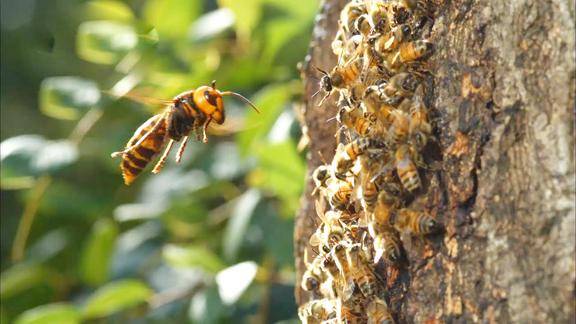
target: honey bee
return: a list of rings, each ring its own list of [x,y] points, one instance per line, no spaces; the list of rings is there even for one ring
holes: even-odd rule
[[[301,284],[301,288],[306,291],[318,293],[320,286],[326,279],[326,275],[321,267],[322,263],[324,262],[325,256],[321,254],[315,257],[312,262],[308,262],[308,258],[307,249],[304,252],[304,262],[306,266],[306,270],[303,275]]]
[[[323,164],[325,165],[321,165],[314,170],[312,174],[312,178],[315,184],[315,187],[312,193],[313,197],[315,195],[317,191],[327,187],[327,181],[330,177],[330,165],[329,165]]]
[[[380,149],[386,147],[385,143],[379,140],[368,138],[359,138],[345,145],[340,144],[337,149],[337,151],[333,160],[333,168],[334,176],[339,179],[344,180],[346,179],[346,174],[358,156],[364,153],[371,148],[375,148]]]
[[[375,235],[373,244],[374,248],[374,253],[373,264],[377,264],[382,257],[388,262],[393,264],[397,264],[404,258],[404,254],[400,237],[397,231],[393,228],[389,226],[382,226]]]
[[[393,121],[388,131],[388,139],[390,147],[396,147],[406,142],[408,138],[409,134],[410,119],[409,115],[398,109],[396,109],[391,112],[391,117],[390,117]]]
[[[383,90],[384,93],[387,97],[392,98],[400,97],[404,98],[412,96],[417,87],[419,82],[417,78],[412,73],[402,72],[394,75],[384,87]]]
[[[336,316],[335,301],[327,298],[312,300],[306,303],[299,307],[298,312],[299,317],[302,323],[306,324],[319,323],[329,319]]]
[[[245,97],[237,93],[229,91],[219,91],[216,87],[215,80],[210,86],[202,86],[196,89],[181,93],[172,99],[168,106],[162,113],[152,116],[138,128],[127,144],[124,150],[112,153],[112,157],[122,156],[121,168],[125,184],[130,185],[146,166],[162,149],[168,140],[166,148],[163,154],[152,171],[154,173],[160,172],[166,160],[167,156],[175,142],[182,141],[175,160],[179,162],[185,148],[190,132],[196,130],[198,138],[201,134],[203,142],[207,142],[206,129],[212,121],[221,125],[225,120],[225,112],[222,97],[231,95],[239,98],[248,104],[258,112],[257,108]]]
[[[362,258],[362,254],[360,253],[362,250],[360,244],[354,244],[349,246],[346,250],[346,255],[350,270],[350,272],[359,289],[365,297],[372,297],[377,294],[378,286],[375,275],[374,275],[373,271],[369,266]]]
[[[367,305],[366,310],[368,318],[367,324],[394,324],[395,322],[393,318],[388,309],[388,307],[385,301],[379,298],[375,298]]]
[[[412,148],[405,144],[397,149],[395,154],[396,166],[397,173],[399,177],[403,187],[410,192],[413,192],[417,190],[421,187],[421,183],[417,168],[415,164],[412,159],[413,153]]]
[[[432,54],[433,50],[433,45],[429,41],[423,40],[418,40],[400,44],[398,51],[392,57],[390,61],[390,68],[398,68],[401,64],[411,62],[427,57]]]
[[[362,15],[366,13],[366,8],[364,4],[360,2],[356,1],[349,1],[346,5],[341,12],[340,17],[340,25],[344,27],[345,32],[353,34],[354,24],[358,18]]]
[[[412,139],[411,141],[417,150],[421,150],[427,143],[430,136],[432,132],[432,128],[428,121],[427,109],[426,108],[423,101],[422,87],[420,85],[412,99],[412,103],[410,107],[410,124],[409,129],[410,135]]]
[[[374,50],[378,53],[386,53],[397,49],[400,44],[410,35],[411,31],[409,25],[405,24],[401,24],[391,29],[388,33],[378,36],[374,41]]]
[[[338,181],[334,181],[335,185],[330,188],[328,192],[331,206],[336,209],[341,210],[345,210],[350,203],[351,196],[353,191],[353,186],[350,182],[337,180]]]
[[[341,258],[346,256],[341,254],[345,252],[344,248],[342,244],[337,244],[327,256],[322,264],[322,268],[328,275],[330,281],[334,290],[341,301],[348,301],[352,297],[354,290],[354,283],[352,278],[347,278],[340,263],[342,261],[336,261],[335,259],[336,257]]]
[[[374,115],[367,114],[368,118],[358,109],[352,108],[351,110],[347,107],[342,107],[339,111],[336,117],[339,122],[344,126],[355,131],[359,135],[363,137],[371,136],[369,137],[377,136],[383,132],[383,130],[381,126],[376,119]]]
[[[362,58],[356,58],[350,60],[342,65],[335,66],[330,73],[327,72],[317,67],[315,68],[323,75],[319,83],[320,89],[312,96],[315,96],[319,91],[323,90],[327,93],[319,103],[319,107],[329,97],[334,88],[343,89],[347,86],[355,82],[360,74],[362,66]]]
[[[316,200],[315,205],[316,211],[318,216],[322,222],[315,232],[310,238],[310,246],[318,247],[323,251],[328,253],[333,245],[341,241],[344,235],[345,230],[344,225],[340,220],[338,213],[332,210],[327,212],[324,211],[324,205],[318,200]]]
[[[377,85],[372,85],[365,90],[363,97],[363,101],[361,106],[363,109],[365,114],[375,115],[377,120],[385,126],[388,126],[392,124],[394,120],[392,113],[396,108],[391,104],[391,100],[383,93],[381,88]]]
[[[410,209],[405,208],[398,211],[394,218],[394,226],[400,230],[415,234],[424,235],[429,234],[433,234],[441,231],[442,227],[437,221],[428,214],[422,211],[418,211]]]

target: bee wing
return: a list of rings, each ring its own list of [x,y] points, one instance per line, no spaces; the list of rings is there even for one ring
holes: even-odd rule
[[[324,199],[317,199],[315,202],[315,207],[317,215],[321,220],[324,224],[328,223],[325,213],[324,214],[325,208],[325,203]]]

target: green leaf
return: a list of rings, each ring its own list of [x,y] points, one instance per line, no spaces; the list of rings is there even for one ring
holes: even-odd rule
[[[225,307],[220,299],[216,286],[212,286],[195,294],[191,300],[188,317],[195,323],[212,324],[221,323],[223,318],[228,311]]]
[[[114,20],[124,22],[130,22],[134,20],[134,15],[130,7],[126,4],[120,1],[110,0],[96,0],[87,2],[84,7],[85,11],[85,21],[96,20]]]
[[[264,50],[262,55],[263,61],[267,64],[272,64],[275,57],[279,50],[289,42],[299,32],[303,25],[297,23],[292,19],[283,19],[281,20],[276,20],[271,22],[266,26],[265,37],[266,40]]]
[[[39,98],[40,109],[45,115],[59,119],[71,120],[78,119],[85,111],[98,105],[101,98],[100,90],[95,82],[87,79],[66,76],[64,77],[52,77],[44,79],[41,84]]]
[[[216,280],[220,297],[225,305],[233,305],[250,285],[256,276],[258,265],[252,261],[248,261],[246,262],[238,263],[219,272],[216,276]]]
[[[3,168],[0,168],[1,184],[1,189],[24,189],[32,186],[35,179],[35,174],[31,168],[31,164],[37,152],[45,146],[47,141],[41,136],[37,135],[22,135],[9,138],[0,143],[0,162]]]
[[[81,275],[84,281],[91,285],[97,285],[105,282],[108,278],[111,259],[118,234],[118,229],[115,223],[106,218],[99,220],[94,224],[83,253],[80,267]]]
[[[174,39],[184,37],[187,33],[190,26],[194,19],[199,16],[202,10],[201,5],[201,1],[162,0],[148,0],[144,9],[144,17],[147,23],[148,23],[156,28],[161,38],[172,38]]]
[[[260,91],[255,97],[254,102],[261,112],[259,114],[252,110],[248,110],[246,121],[247,129],[237,135],[237,142],[241,154],[245,155],[252,151],[256,145],[264,140],[266,135],[270,130],[281,113],[284,107],[292,96],[300,87],[299,82],[292,82],[288,83],[282,83],[269,86]]]
[[[54,304],[50,304],[39,306],[24,312],[15,320],[15,324],[50,324],[54,323],[63,324],[69,324],[80,323],[80,312],[70,304],[60,303],[56,303]]]
[[[93,63],[104,64],[113,64],[117,62],[138,45],[138,36],[134,27],[127,24],[111,21],[102,20],[104,21],[91,21],[82,23],[79,27],[76,41],[77,47],[77,53],[80,58]]]
[[[162,252],[163,256],[167,263],[175,267],[182,267],[201,268],[206,271],[211,273],[215,273],[224,267],[223,262],[211,251],[204,247],[192,245],[184,246],[170,244],[165,246]]]
[[[152,295],[153,291],[140,281],[136,280],[123,280],[110,283],[98,289],[93,295],[88,298],[83,310],[83,314],[85,318],[95,318],[107,316],[119,311],[129,308],[146,301]]]
[[[221,34],[234,26],[235,19],[234,14],[229,8],[221,8],[205,14],[198,18],[193,24],[189,33],[189,38],[197,42],[213,38]]]
[[[297,208],[298,200],[303,190],[305,173],[305,165],[298,153],[295,144],[289,140],[284,142],[260,146],[256,153],[259,160],[259,168],[255,171],[251,177],[253,185],[270,191],[282,200],[286,209],[284,214],[289,214],[294,212]]]
[[[256,208],[261,199],[261,195],[259,191],[254,189],[250,189],[243,194],[235,203],[235,206],[230,219],[225,230],[223,246],[225,256],[227,260],[234,260],[237,256],[239,250],[245,238],[246,231]]]
[[[18,264],[4,271],[0,276],[0,294],[3,299],[9,298],[44,282],[47,281],[48,273],[43,267],[37,264]]]
[[[36,174],[52,173],[70,165],[76,161],[78,157],[77,147],[69,141],[65,140],[61,140],[59,141],[49,141],[36,155],[32,162],[31,166]]]
[[[299,20],[299,22],[294,22],[298,25],[301,25],[311,20],[318,10],[319,6],[319,1],[315,0],[301,1],[296,6],[293,2],[282,0],[262,0],[264,4],[269,4],[276,7],[284,10],[289,13],[291,17]]]
[[[241,1],[233,0],[218,0],[220,7],[227,8],[233,12],[235,16],[235,21],[236,29],[241,39],[245,40],[249,40],[251,33],[257,25],[262,15],[262,0],[245,0]]]

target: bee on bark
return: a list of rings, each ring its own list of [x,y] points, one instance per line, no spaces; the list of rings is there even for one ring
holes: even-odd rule
[[[345,32],[352,34],[354,30],[354,24],[358,18],[362,15],[366,13],[366,9],[365,4],[358,1],[349,1],[346,5],[341,12],[340,17],[340,25],[343,26]]]
[[[318,293],[320,286],[326,279],[326,275],[321,267],[323,261],[324,263],[325,255],[320,254],[316,256],[312,262],[308,262],[308,258],[307,249],[304,252],[304,262],[306,266],[306,270],[303,275],[301,284],[301,288],[306,291]]]
[[[374,50],[380,55],[384,54],[397,49],[402,42],[410,36],[411,30],[408,24],[403,24],[395,27],[391,29],[388,33],[382,34],[375,36],[374,45]]]
[[[416,89],[420,81],[411,73],[403,72],[395,74],[383,88],[383,92],[387,97],[392,98],[400,97],[402,98],[406,98],[412,95]]]
[[[327,182],[330,177],[330,165],[328,165],[324,164],[319,166],[313,171],[312,176],[313,182],[314,180],[315,187],[312,193],[313,197],[315,195],[317,191],[327,187]]]
[[[412,99],[412,103],[410,107],[410,123],[409,130],[412,144],[416,147],[417,150],[421,150],[427,143],[429,139],[431,139],[432,128],[428,121],[428,115],[427,110],[424,104],[423,99],[422,87],[420,85]]]
[[[377,297],[370,302],[366,308],[366,310],[368,317],[368,324],[394,324],[395,322],[393,318],[388,309],[388,307],[385,301]]]
[[[346,250],[347,261],[348,261],[351,274],[358,287],[364,296],[369,298],[375,296],[377,292],[378,283],[372,269],[370,267],[362,258],[361,254],[362,250],[360,244],[354,244],[349,246]]]
[[[334,182],[335,185],[329,187],[328,194],[329,199],[331,206],[335,209],[341,210],[345,210],[351,202],[351,197],[354,189],[352,184],[350,182],[338,180]]]
[[[345,230],[344,224],[341,221],[338,212],[332,210],[325,212],[324,204],[317,200],[316,199],[315,206],[317,215],[322,221],[320,225],[315,232],[310,238],[309,242],[311,246],[318,247],[323,251],[327,253],[330,251],[331,247],[341,241],[344,236]]]
[[[331,318],[336,316],[335,301],[327,298],[312,300],[306,303],[299,307],[298,312],[299,317],[302,323],[307,324],[320,323]]]
[[[410,209],[405,208],[398,211],[394,218],[394,225],[398,230],[405,231],[411,233],[420,235],[433,234],[438,232],[442,230],[442,225],[436,221],[433,217],[423,211],[418,211]]]
[[[400,44],[398,51],[394,54],[389,62],[391,68],[395,69],[403,64],[408,63],[425,58],[432,54],[434,48],[432,44],[428,41],[424,40],[417,40]]]
[[[414,151],[408,145],[404,144],[397,149],[395,154],[396,166],[397,173],[399,177],[403,187],[410,192],[414,192],[421,187],[421,183],[416,164],[413,161]]]
[[[191,131],[197,131],[197,137],[202,136],[203,143],[207,142],[206,130],[211,122],[223,124],[225,120],[225,112],[222,97],[231,95],[239,98],[248,104],[257,111],[259,110],[245,97],[237,93],[229,91],[218,91],[214,80],[210,86],[203,86],[180,94],[173,99],[162,113],[152,116],[138,128],[127,144],[124,150],[112,153],[112,157],[122,156],[121,168],[125,184],[130,185],[146,166],[162,149],[168,141],[163,154],[152,171],[154,174],[161,171],[168,155],[175,142],[182,141],[175,160],[179,162],[181,158]]]
[[[379,230],[375,236],[373,244],[374,248],[374,255],[373,262],[374,264],[378,263],[381,258],[392,264],[397,264],[404,258],[404,254],[399,234],[395,229],[390,226],[382,226]]]
[[[396,147],[406,142],[408,138],[409,134],[410,119],[409,115],[398,109],[396,109],[391,112],[391,117],[393,121],[388,131],[387,139],[391,147]]]
[[[345,145],[340,144],[333,160],[333,171],[335,177],[342,180],[346,179],[346,175],[358,156],[365,153],[368,149],[373,148],[381,149],[385,147],[385,143],[381,141],[368,138],[359,138]]]
[[[355,108],[349,109],[349,107],[342,107],[339,111],[336,117],[339,122],[344,126],[349,129],[353,130],[359,135],[363,137],[370,137],[382,135],[383,131],[382,127],[374,115],[369,115],[365,116],[360,110]]]
[[[317,67],[315,68],[323,75],[319,83],[320,89],[312,96],[315,96],[319,91],[323,90],[327,93],[318,104],[320,106],[331,94],[333,89],[343,89],[347,86],[353,84],[357,80],[362,68],[362,58],[356,58],[346,62],[342,65],[335,66],[330,73],[327,72]]]

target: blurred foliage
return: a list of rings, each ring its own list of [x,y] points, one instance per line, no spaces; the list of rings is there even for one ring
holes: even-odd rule
[[[304,184],[304,159],[295,147],[300,135],[293,107],[302,92],[296,65],[305,55],[318,2],[314,1],[254,0],[54,0],[1,1],[1,145],[1,231],[0,322],[5,323],[105,323],[146,322],[157,323],[294,322],[296,312],[293,298],[294,278],[292,241],[293,219]],[[228,119],[222,128],[212,129],[207,146],[197,141],[189,144],[181,164],[171,161],[159,176],[145,171],[130,188],[123,185],[117,160],[110,159],[110,153],[122,147],[140,124],[163,107],[124,99],[128,95],[167,100],[180,92],[208,83],[215,78],[220,89],[237,91],[252,99],[263,113],[258,114],[236,100],[226,98]]]

